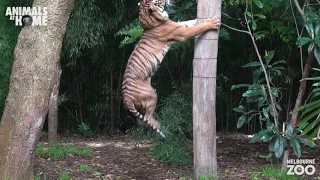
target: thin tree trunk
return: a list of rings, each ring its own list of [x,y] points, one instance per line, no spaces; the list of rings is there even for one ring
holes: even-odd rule
[[[57,142],[57,138],[58,120],[58,99],[60,83],[61,74],[61,70],[60,65],[57,72],[55,75],[54,79],[55,79],[53,88],[51,94],[49,102],[48,121],[48,140],[49,144],[53,144]]]
[[[218,37],[219,33],[216,31],[211,31],[197,37],[196,36],[195,45],[195,50],[193,64],[193,133],[194,155],[194,172],[196,179],[200,179],[202,175],[208,178],[212,179],[217,176],[217,165],[216,142],[216,80],[217,64],[218,42]],[[198,22],[203,22],[208,18],[221,17],[221,0],[198,0],[197,14]]]
[[[315,59],[314,53],[314,49],[309,53],[308,58],[306,64],[303,71],[302,77],[300,83],[299,90],[295,104],[294,109],[295,109],[301,106],[302,104],[305,93],[306,88],[306,84],[307,82],[305,78],[307,78],[309,75],[310,69],[312,68],[312,64]],[[291,126],[294,128],[296,125],[299,114],[300,113],[296,111],[292,111],[292,115],[290,121]]]
[[[314,49],[308,54],[308,58],[302,74],[302,77],[300,82],[299,91],[296,100],[294,108],[295,109],[301,106],[303,102],[304,97],[306,88],[306,84],[307,82],[305,78],[307,78],[309,75],[310,69],[312,68],[312,64],[315,59],[314,53]],[[289,146],[288,146],[284,153],[284,154],[281,167],[282,172],[287,170],[287,160],[289,156],[290,148]],[[297,123],[298,119],[300,113],[297,111],[293,111],[292,109],[292,114],[291,116],[290,123],[293,128],[295,128]]]
[[[19,35],[16,47],[14,51],[14,61],[12,69],[9,92],[0,127],[0,180],[33,180],[33,161],[38,138],[48,111],[49,100],[53,85],[54,75],[58,70],[58,66],[63,38],[65,33],[67,23],[73,4],[73,0],[34,0],[33,7],[47,7],[48,13],[48,19],[47,26],[29,26],[22,29]]]

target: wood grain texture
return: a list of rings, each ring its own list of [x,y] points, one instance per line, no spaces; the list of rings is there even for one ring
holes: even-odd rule
[[[218,44],[218,31],[210,31],[196,37],[195,44],[195,50],[193,64],[193,131],[194,153],[194,174],[197,180],[198,179],[203,176],[210,177],[210,179],[217,176],[217,165],[216,142],[216,78],[217,66]],[[198,0],[198,11],[197,15],[198,19],[198,23],[203,21],[208,18],[221,17],[221,0]]]

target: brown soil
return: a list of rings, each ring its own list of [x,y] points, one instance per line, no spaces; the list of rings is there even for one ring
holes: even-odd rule
[[[104,137],[84,139],[79,136],[70,134],[62,134],[61,141],[65,143],[71,143],[79,147],[91,147],[93,150],[93,156],[77,156],[69,155],[62,159],[56,160],[46,159],[39,157],[35,157],[34,174],[39,176],[43,179],[50,180],[58,179],[60,175],[63,171],[68,172],[69,176],[74,180],[86,180],[93,179],[114,180],[118,179],[125,180],[171,180],[192,177],[192,166],[185,166],[167,165],[151,158],[150,153],[153,146],[151,141],[146,141],[139,144],[132,140],[126,137]],[[254,171],[261,171],[262,169],[271,165],[270,161],[258,157],[261,154],[267,155],[268,145],[264,143],[249,144],[247,135],[240,134],[219,134],[217,139],[218,171],[219,179],[228,180],[251,179],[251,173]],[[310,153],[304,152],[302,158],[309,158],[316,159],[316,172],[314,177],[303,177],[303,179],[315,179],[320,176],[320,151]],[[94,170],[90,172],[85,172],[79,171],[80,165],[90,165]],[[273,161],[272,165],[277,167],[278,163]],[[290,158],[296,158],[292,154]]]

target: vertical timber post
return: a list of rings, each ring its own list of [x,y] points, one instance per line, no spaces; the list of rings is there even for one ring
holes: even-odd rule
[[[217,165],[216,142],[216,82],[217,64],[218,42],[219,31],[209,31],[196,37],[195,42],[195,48],[193,64],[193,131],[194,153],[194,174],[197,180],[204,176],[213,179],[217,176]],[[221,0],[198,0],[197,11],[197,17],[198,23],[203,23],[206,19],[216,17],[220,19],[221,15]]]

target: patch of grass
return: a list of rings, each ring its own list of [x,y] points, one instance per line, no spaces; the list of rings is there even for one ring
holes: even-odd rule
[[[59,179],[60,180],[70,180],[71,179],[68,173],[64,171],[63,171],[60,176]]]
[[[80,165],[80,166],[79,170],[82,171],[87,172],[91,172],[93,169],[91,166],[87,165]]]
[[[92,149],[91,149],[87,147],[82,149],[78,149],[75,145],[68,144],[66,145],[62,144],[48,145],[40,144],[42,145],[39,145],[36,151],[36,155],[45,158],[50,158],[56,160],[56,159],[60,159],[64,157],[68,154],[83,156],[91,156],[93,153]]]
[[[251,180],[260,180],[268,178],[272,179],[271,178],[279,180],[301,180],[301,178],[299,178],[296,176],[291,175],[287,175],[286,172],[282,172],[282,171],[272,167],[267,167],[261,172],[253,172],[251,176]]]
[[[34,176],[34,180],[41,180],[40,176]]]

